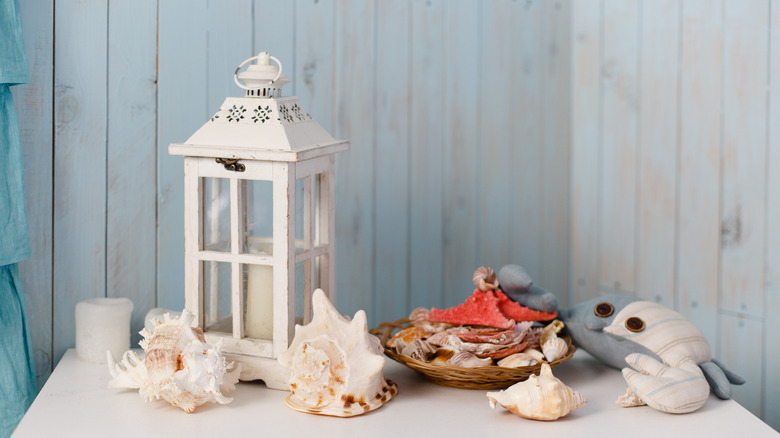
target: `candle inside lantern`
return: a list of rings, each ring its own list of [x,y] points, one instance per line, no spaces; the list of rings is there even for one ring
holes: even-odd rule
[[[249,265],[248,269],[245,332],[247,337],[262,339],[272,339],[273,331],[273,267],[268,265]],[[250,253],[258,255],[270,255],[272,251],[272,243],[255,244],[250,247]]]
[[[95,363],[106,363],[106,351],[110,351],[114,357],[119,357],[130,348],[130,320],[134,304],[128,298],[95,298],[78,302],[75,309],[76,325],[76,343],[77,357],[82,360]]]

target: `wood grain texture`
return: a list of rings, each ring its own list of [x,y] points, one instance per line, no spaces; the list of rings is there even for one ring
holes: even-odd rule
[[[725,309],[757,316],[763,314],[765,251],[766,140],[768,24],[768,2],[745,2],[726,0],[724,7],[724,64],[722,164],[721,249],[721,291],[720,306]]]
[[[719,190],[714,189],[720,186],[720,157],[721,123],[720,115],[722,74],[722,8],[712,6],[712,1],[685,1],[682,12],[680,105],[679,200],[677,272],[678,310],[692,321],[705,335],[712,346],[716,348],[718,323],[717,316],[719,280],[719,261],[720,211]]]
[[[537,283],[557,296],[561,306],[568,306],[569,211],[570,201],[569,193],[570,157],[569,152],[570,130],[570,95],[571,53],[569,44],[571,24],[571,3],[564,1],[544,1],[542,5],[542,26],[539,38],[543,41],[542,47],[540,75],[543,115],[543,127],[541,147],[541,183],[540,198],[541,210],[535,214],[541,223],[540,250],[540,272]]]
[[[600,209],[600,284],[603,291],[633,294],[636,289],[636,171],[638,151],[637,136],[639,102],[638,77],[639,37],[639,1],[604,0],[602,81],[603,117],[601,126],[602,134],[600,185],[601,202]]]
[[[291,71],[295,93],[298,97],[304,109],[324,128],[329,132],[333,132],[333,106],[334,92],[333,88],[334,72],[334,35],[333,22],[335,15],[335,4],[333,0],[301,0],[296,3],[295,36],[295,69]]]
[[[508,64],[509,82],[515,85],[502,93],[509,99],[509,110],[504,111],[508,117],[508,128],[500,131],[509,153],[505,159],[508,166],[495,176],[503,185],[493,187],[491,193],[485,194],[501,201],[485,214],[498,215],[510,230],[507,236],[494,236],[505,240],[509,246],[508,256],[498,266],[510,263],[521,264],[537,283],[545,287],[541,282],[542,265],[543,219],[546,214],[544,199],[546,163],[543,158],[543,142],[546,98],[543,89],[545,70],[545,48],[544,2],[536,1],[523,4],[513,4],[505,32],[512,32],[507,36],[501,35],[507,44],[502,55]],[[500,156],[492,157],[491,163],[502,160]],[[505,215],[498,214],[501,210],[506,211]],[[507,191],[506,196],[496,196]]]
[[[212,115],[208,113],[206,88],[208,81],[207,47],[208,3],[204,0],[191,1],[178,0],[159,2],[158,78],[157,142],[157,220],[158,226],[157,245],[158,263],[157,294],[157,306],[169,309],[180,309],[184,307],[184,270],[183,157],[168,155],[169,143],[185,141]]]
[[[776,416],[777,412],[765,411],[762,416],[762,396],[764,391],[772,391],[771,387],[766,387],[762,381],[763,369],[763,355],[761,349],[749,347],[764,344],[763,321],[759,319],[749,318],[741,314],[723,313],[720,317],[720,334],[718,348],[721,352],[718,356],[728,368],[746,379],[746,384],[738,386],[732,385],[733,392],[732,397],[743,406],[758,417],[768,419]],[[770,333],[765,336],[772,336]]]
[[[513,83],[519,72],[512,70],[518,65],[510,54],[513,46],[512,41],[517,41],[519,32],[515,19],[523,5],[504,0],[492,3],[490,7],[484,8],[481,17],[482,41],[479,62],[481,67],[480,76],[482,81],[479,108],[490,108],[494,110],[480,111],[478,121],[481,132],[481,141],[479,149],[481,183],[478,208],[481,216],[480,245],[481,265],[499,267],[509,263],[527,263],[523,260],[512,260],[513,249],[519,242],[513,242],[513,205],[522,201],[517,193],[523,190],[512,181],[519,173],[514,167],[520,164],[513,161],[513,152],[516,142],[512,136],[515,122],[513,110],[518,104],[510,93],[515,88],[507,89],[503,84]],[[461,301],[470,295],[470,291],[461,291]],[[506,197],[499,196],[507,191]],[[514,226],[526,226],[526,224],[517,224]]]
[[[207,53],[207,95],[206,112],[200,123],[205,123],[219,108],[227,96],[243,96],[245,91],[234,84],[233,75],[236,67],[246,59],[256,55],[253,49],[252,35],[253,31],[252,0],[233,0],[229,7],[225,7],[224,3],[216,1],[209,1],[207,14],[208,20],[206,55]]]
[[[642,2],[641,7],[641,52],[639,78],[639,91],[640,99],[638,127],[639,131],[638,210],[637,225],[638,229],[637,296],[671,307],[675,306],[675,267],[677,195],[678,109],[680,4],[679,0],[667,0],[656,2]]]
[[[459,304],[473,287],[472,276],[475,269],[481,265],[480,240],[481,203],[478,198],[480,194],[481,167],[479,115],[480,90],[472,85],[480,83],[480,67],[472,55],[479,53],[481,46],[480,14],[484,7],[477,0],[458,0],[445,3],[444,56],[445,83],[444,88],[444,155],[442,160],[444,184],[443,243],[442,253],[444,305],[448,307]]]
[[[53,94],[51,88],[53,81],[54,46],[53,42],[54,24],[54,11],[53,0],[18,1],[30,74],[30,84],[11,87],[17,115],[23,151],[28,225],[32,254],[29,259],[19,263],[19,270],[26,301],[37,383],[39,390],[52,371],[52,311],[53,179]]]
[[[601,106],[600,100],[601,92],[600,67],[601,51],[601,35],[600,26],[601,12],[599,0],[573,2],[571,6],[572,25],[570,42],[572,51],[571,80],[571,104],[570,151],[571,157],[570,180],[570,236],[569,281],[570,287],[569,302],[575,304],[596,296],[598,290],[599,268],[599,175],[600,165],[599,154],[601,138],[600,130]]]
[[[110,297],[128,297],[134,306],[131,322],[131,346],[136,346],[141,337],[138,333],[143,327],[146,313],[156,305],[156,186],[150,182],[155,181],[157,148],[156,137],[157,23],[157,0],[145,0],[130,2],[110,2],[108,13],[108,97],[107,132],[106,267],[106,295]]]
[[[411,88],[409,173],[410,197],[409,221],[410,281],[410,307],[444,306],[444,296],[442,287],[443,267],[441,253],[443,242],[442,213],[443,205],[443,176],[441,162],[444,146],[442,114],[444,110],[443,95],[443,15],[444,1],[412,2],[410,84]]]
[[[55,128],[54,149],[54,178],[53,305],[56,310],[53,316],[53,364],[59,360],[66,349],[75,345],[75,305],[79,300],[106,296],[106,182],[107,44],[107,7],[105,2],[94,0],[81,2],[57,2],[55,6],[54,87]]]
[[[373,295],[374,211],[374,187],[375,157],[374,136],[369,127],[373,127],[375,122],[375,77],[365,72],[365,65],[374,65],[376,53],[375,35],[376,1],[341,0],[336,4],[335,37],[336,43],[334,121],[333,133],[335,137],[350,140],[350,151],[337,155],[335,166],[335,203],[336,207],[335,242],[336,259],[335,272],[336,306],[342,314],[352,315],[359,309],[367,309],[369,325],[374,325],[379,322],[373,317]]]
[[[411,71],[411,32],[398,32],[398,29],[409,29],[411,25],[411,3],[407,1],[397,2],[380,2],[377,6],[376,102],[376,135],[375,202],[374,292],[376,296],[374,310],[377,321],[393,321],[408,315],[410,308],[410,224],[408,219],[410,210],[410,157]]]
[[[296,16],[296,1],[254,0],[254,39],[253,56],[262,51],[267,51],[285,64],[284,71],[291,73],[297,71],[295,62],[296,58],[295,54]],[[296,82],[292,76],[293,82],[283,90],[284,95],[296,95]]]
[[[772,0],[770,10],[769,75],[768,136],[767,161],[766,250],[766,264],[765,301],[763,316],[765,324],[763,378],[763,387],[768,388],[780,388],[780,373],[775,372],[780,363],[780,354],[774,334],[780,332],[780,318],[775,317],[780,314],[780,79],[777,74],[780,70],[780,0]],[[768,414],[780,412],[780,392],[765,390],[763,396],[763,419],[776,430],[780,430],[780,416]]]

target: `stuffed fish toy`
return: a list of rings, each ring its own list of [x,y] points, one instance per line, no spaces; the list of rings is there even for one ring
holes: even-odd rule
[[[592,300],[567,309],[557,309],[558,302],[553,294],[534,285],[526,271],[520,265],[506,265],[499,270],[498,279],[501,289],[512,299],[529,308],[549,312],[558,311],[558,318],[563,321],[574,343],[609,366],[620,369],[629,386],[626,394],[617,400],[623,406],[648,405],[657,410],[670,413],[686,413],[695,411],[704,405],[711,391],[721,399],[729,399],[731,395],[731,384],[742,385],[745,381],[711,356],[710,346],[701,331],[687,319],[673,310],[659,304],[634,297],[620,295]]]

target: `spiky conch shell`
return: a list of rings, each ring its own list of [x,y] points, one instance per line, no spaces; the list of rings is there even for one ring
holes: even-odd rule
[[[557,419],[584,405],[586,401],[580,393],[570,388],[554,376],[549,365],[543,362],[539,376],[531,375],[526,381],[520,382],[504,390],[497,392],[487,392],[492,409],[498,403],[510,411],[525,418],[549,421]]]
[[[296,325],[294,338],[288,350],[279,356],[279,362],[291,371],[290,383],[291,393],[286,399],[287,405],[292,409],[308,413],[344,417],[359,415],[378,408],[391,399],[397,392],[397,384],[384,378],[382,371],[385,361],[379,340],[368,332],[365,312],[360,309],[352,320],[341,316],[327,298],[322,290],[316,289],[312,297],[313,320],[305,326]]]
[[[188,413],[193,412],[196,407],[208,402],[228,403],[233,400],[222,393],[233,390],[240,374],[240,365],[228,363],[219,350],[219,346],[212,347],[206,343],[201,329],[192,326],[194,315],[184,309],[180,318],[171,318],[169,314],[165,314],[163,321],[156,321],[152,332],[145,329],[140,332],[144,339],[138,343],[145,352],[144,360],[140,359],[132,350],[126,351],[118,364],[109,351],[107,355],[109,371],[113,378],[109,383],[108,388],[138,388],[146,401],[163,399]]]

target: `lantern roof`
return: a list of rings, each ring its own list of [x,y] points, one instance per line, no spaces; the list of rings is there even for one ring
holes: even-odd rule
[[[245,97],[227,97],[216,113],[184,143],[174,143],[169,146],[169,153],[173,155],[281,161],[299,161],[348,149],[349,142],[341,140],[336,140],[303,109],[297,97],[281,97],[281,87],[290,81],[282,72],[282,65],[277,59],[266,52],[262,52],[257,56],[247,59],[235,70],[234,79],[237,85],[245,90]],[[239,74],[242,67],[252,60],[258,61]],[[271,64],[271,60],[276,61],[278,67]]]

